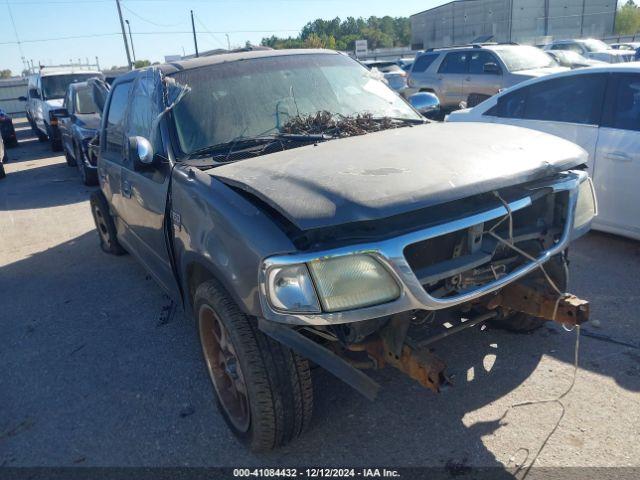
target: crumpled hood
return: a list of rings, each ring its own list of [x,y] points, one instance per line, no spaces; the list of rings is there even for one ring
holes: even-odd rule
[[[583,149],[565,140],[540,132],[512,126],[477,123],[442,123],[400,128],[321,143],[245,160],[211,169],[208,173],[227,184],[248,192],[274,208],[301,230],[333,226],[352,222],[380,219],[533,180],[586,163],[587,155]]]

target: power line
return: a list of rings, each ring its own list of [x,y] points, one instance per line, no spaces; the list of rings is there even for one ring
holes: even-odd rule
[[[181,22],[173,24],[160,24],[145,18],[128,7],[127,7],[125,3],[122,3],[122,7],[130,13],[142,21],[158,27],[165,28],[170,28],[182,25],[184,25],[184,22]]]
[[[9,3],[8,0],[7,0],[6,5],[7,3],[7,7],[9,14],[10,20],[13,28],[16,39],[16,41],[21,56],[24,60],[24,54],[22,48],[22,46],[20,40],[15,23],[11,8]]]
[[[121,35],[121,32],[114,32],[110,33],[98,33],[82,35],[77,35],[57,37],[21,40],[20,42],[14,41],[10,41],[0,42],[0,45],[15,45],[19,44],[32,43],[78,39],[95,38],[111,36],[117,36]],[[208,33],[215,33],[219,34],[232,33],[276,33],[297,32],[301,29],[287,29],[283,30],[234,30],[214,32],[208,31],[197,31],[195,32],[201,34]],[[192,30],[187,30],[183,31],[159,31],[137,32],[133,32],[133,36],[140,35],[159,35],[182,34],[192,34]]]
[[[204,30],[219,44],[224,48],[225,47],[223,43],[210,31],[207,28],[197,15],[194,14],[195,17],[197,21]]]

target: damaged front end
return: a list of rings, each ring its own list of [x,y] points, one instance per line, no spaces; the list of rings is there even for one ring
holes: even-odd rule
[[[445,337],[489,320],[507,321],[517,313],[561,323],[569,328],[588,320],[588,302],[566,294],[566,249],[570,241],[586,232],[597,209],[591,181],[584,171],[568,171],[544,180],[492,192],[474,201],[445,206],[438,210],[447,214],[448,220],[399,235],[359,244],[267,258],[260,273],[261,300],[264,317],[259,326],[263,331],[329,370],[370,398],[378,388],[372,380],[359,375],[354,383],[351,370],[392,366],[402,371],[425,387],[437,392],[446,380],[445,363],[430,351],[431,345]],[[452,318],[440,329],[433,320],[436,312]],[[347,283],[340,275],[352,276]]]

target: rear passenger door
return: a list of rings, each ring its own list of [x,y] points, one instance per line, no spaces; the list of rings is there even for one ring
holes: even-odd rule
[[[445,109],[458,108],[460,103],[466,99],[463,92],[463,84],[468,72],[468,60],[471,52],[465,51],[454,51],[446,54],[438,69],[438,85],[437,93],[441,104]]]
[[[469,61],[468,74],[465,78],[463,84],[463,95],[465,102],[470,94],[477,94],[489,96],[493,96],[500,90],[502,83],[502,69],[501,64],[493,53],[485,50],[474,51],[469,53]],[[497,67],[497,71],[485,71],[485,64],[493,64]]]
[[[599,213],[594,222],[595,226],[616,233],[620,233],[640,239],[640,74],[628,73],[611,75],[605,103],[605,109],[598,137],[593,176],[598,199]]]
[[[124,124],[130,90],[132,86],[132,80],[116,84],[111,93],[106,112],[103,116],[103,126],[100,139],[100,160],[98,164],[98,174],[100,185],[110,204],[114,214],[119,237],[124,238],[125,244],[127,235],[120,218],[123,207],[123,199],[121,191],[121,171],[124,154],[125,143],[124,138]]]
[[[515,90],[498,98],[496,123],[502,123],[534,129],[555,135],[577,144],[586,150],[589,155],[588,166],[592,169],[598,135],[598,129],[603,105],[606,82],[606,74],[580,74],[544,80]]]
[[[167,202],[170,168],[156,119],[162,110],[162,82],[159,71],[147,70],[136,79],[129,100],[125,130],[125,146],[130,138],[138,136],[149,140],[156,155],[156,161],[154,166],[137,167],[126,147],[123,160],[121,185],[122,193],[122,208],[119,213],[129,233],[128,241],[133,252],[165,290],[172,295],[178,291],[170,261],[164,229],[165,213]]]
[[[59,117],[59,129],[64,150],[72,155],[74,155],[71,133],[71,125],[72,117],[74,114],[74,101],[71,88],[68,88],[62,106],[67,111],[67,115],[63,117]]]

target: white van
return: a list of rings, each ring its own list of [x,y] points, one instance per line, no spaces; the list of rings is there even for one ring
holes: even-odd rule
[[[31,127],[41,141],[49,140],[53,151],[62,151],[62,146],[57,117],[63,111],[62,104],[68,86],[72,83],[85,81],[93,77],[104,78],[99,70],[88,69],[80,67],[41,67],[40,71],[36,74],[29,76],[27,96],[20,99],[26,102],[26,115]]]

